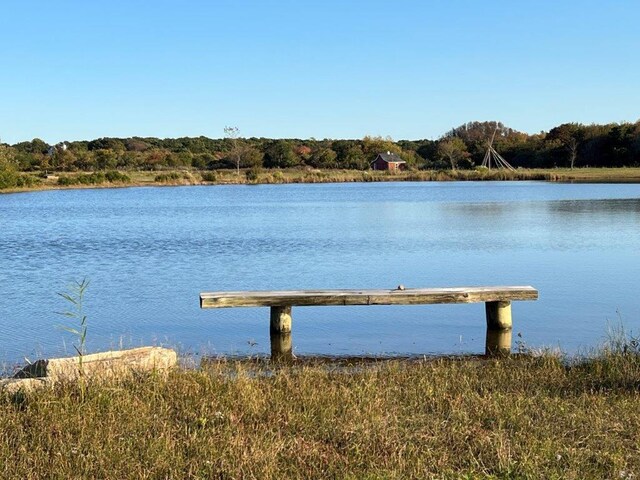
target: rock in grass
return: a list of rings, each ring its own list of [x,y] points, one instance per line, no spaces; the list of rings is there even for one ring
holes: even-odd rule
[[[25,390],[31,390],[35,387],[62,382],[76,381],[82,375],[85,379],[100,380],[122,378],[133,373],[154,372],[165,372],[177,364],[177,353],[170,349],[158,347],[142,347],[128,350],[104,352],[82,356],[82,363],[79,356],[66,358],[39,360],[23,368],[11,379],[6,379],[0,382],[0,390],[14,392],[24,387]]]
[[[16,394],[20,392],[27,393],[46,386],[51,385],[51,381],[46,378],[9,378],[0,380],[0,392],[10,395]]]

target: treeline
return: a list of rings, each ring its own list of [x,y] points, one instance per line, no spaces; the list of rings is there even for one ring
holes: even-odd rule
[[[158,170],[188,168],[207,170],[238,168],[276,168],[307,167],[319,169],[348,169],[367,170],[378,153],[390,151],[400,156],[410,169],[470,169],[480,166],[487,149],[487,142],[495,132],[494,148],[513,166],[527,168],[640,166],[640,121],[633,123],[599,125],[563,124],[549,131],[531,135],[513,130],[498,122],[471,122],[453,129],[437,140],[406,140],[394,141],[389,138],[371,137],[355,140],[341,140],[241,138],[237,129],[228,129],[233,134],[226,138],[215,139],[204,137],[167,139],[134,137],[130,138],[102,138],[89,141],[70,141],[51,146],[40,139],[18,143],[14,145],[0,144],[0,171],[34,172],[136,170]]]

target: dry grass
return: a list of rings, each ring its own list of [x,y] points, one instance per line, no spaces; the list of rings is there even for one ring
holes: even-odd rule
[[[595,182],[634,183],[640,182],[640,168],[579,168],[574,170],[568,169],[519,169],[515,171],[476,169],[478,170],[441,170],[410,171],[393,173],[379,171],[290,169],[286,170],[263,170],[248,176],[243,172],[238,176],[235,170],[201,171],[185,171],[151,172],[125,171],[129,182],[105,182],[101,184],[83,185],[59,185],[57,176],[50,176],[30,186],[1,190],[6,193],[22,191],[68,188],[91,188],[133,186],[172,185],[251,184],[314,183],[369,182],[402,181],[463,181],[536,180],[562,182]],[[71,178],[79,174],[64,174]]]
[[[121,383],[88,386],[82,401],[78,387],[71,385],[0,401],[0,477],[5,478],[261,478],[632,478],[640,474],[640,415],[640,359],[637,354],[616,353],[569,365],[555,357],[410,361],[383,361],[347,367],[323,364],[276,366],[258,362],[215,362],[197,371],[176,371],[166,379],[150,376]]]

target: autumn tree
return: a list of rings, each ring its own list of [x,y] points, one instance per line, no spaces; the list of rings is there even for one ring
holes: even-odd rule
[[[387,152],[388,151],[392,153],[400,154],[402,150],[399,145],[396,144],[391,137],[373,136],[366,136],[361,140],[362,150],[367,159],[372,162],[378,154]]]

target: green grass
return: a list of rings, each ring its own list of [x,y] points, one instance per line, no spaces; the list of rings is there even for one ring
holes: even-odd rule
[[[87,386],[83,397],[78,386],[68,385],[0,401],[0,477],[5,478],[397,478],[632,478],[640,474],[640,414],[640,355],[607,351],[593,359],[569,362],[550,356],[537,357],[521,356],[496,360],[477,359],[395,360],[346,365],[314,363],[275,366],[263,361],[215,361],[198,370],[173,371],[166,379],[150,375],[123,382]]]
[[[163,184],[186,185],[196,184],[199,183],[193,176],[191,173],[185,171],[183,172],[171,172],[163,173],[155,175],[154,179],[154,183]]]
[[[63,175],[57,178],[57,185],[62,186],[91,186],[107,184],[127,184],[131,182],[130,178],[127,174],[117,171],[108,171],[106,172],[95,172],[87,174],[69,174]]]

